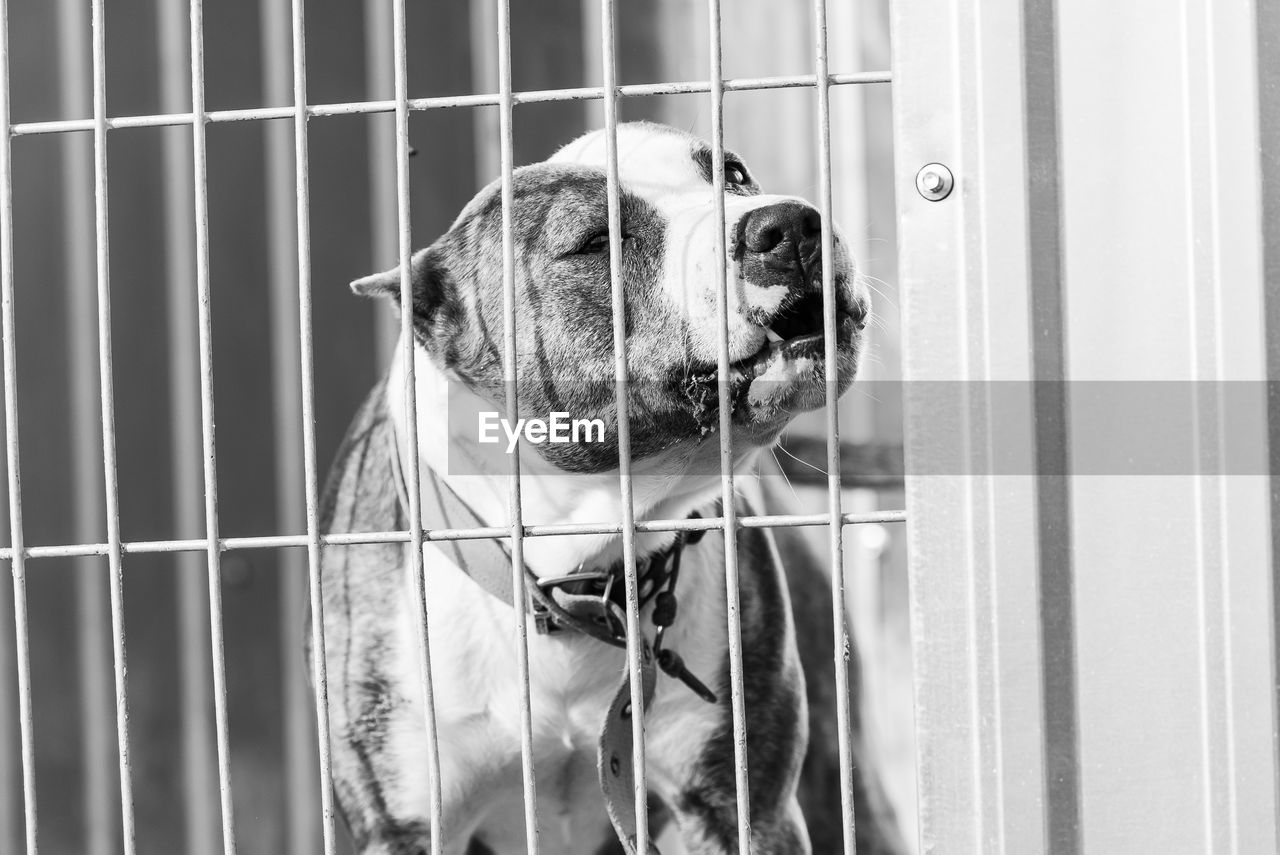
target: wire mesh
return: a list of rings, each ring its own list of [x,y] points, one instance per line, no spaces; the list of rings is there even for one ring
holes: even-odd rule
[[[266,0],[263,6],[264,79],[269,99],[291,105],[206,110],[202,2],[190,0],[188,33],[190,110],[182,109],[180,89],[168,85],[160,114],[108,117],[103,0],[91,5],[91,117],[11,124],[8,8],[0,1],[0,255],[10,539],[0,558],[10,562],[13,577],[26,851],[36,855],[38,835],[25,583],[29,560],[106,556],[115,693],[121,840],[126,855],[136,849],[122,577],[124,555],[205,553],[209,635],[196,625],[202,593],[184,582],[184,636],[188,847],[200,853],[215,819],[207,806],[216,774],[223,855],[236,853],[221,586],[222,554],[234,550],[305,548],[311,615],[312,671],[318,764],[301,755],[305,705],[296,698],[286,708],[292,849],[298,852],[315,808],[308,769],[318,774],[321,831],[325,855],[337,852],[320,559],[325,545],[406,544],[416,589],[432,829],[443,829],[445,814],[430,654],[424,551],[426,543],[479,539],[507,540],[511,550],[521,708],[521,752],[527,850],[539,851],[523,553],[523,539],[571,535],[620,535],[626,590],[627,659],[633,709],[643,709],[642,650],[635,543],[637,533],[721,530],[724,534],[728,646],[736,776],[739,852],[751,851],[746,712],[736,539],[738,530],[825,525],[829,527],[846,852],[854,852],[842,541],[843,525],[903,521],[905,512],[843,513],[841,506],[839,429],[835,404],[835,289],[829,265],[823,271],[828,389],[828,511],[820,514],[740,516],[736,502],[728,384],[729,287],[723,266],[717,272],[722,517],[637,521],[632,496],[617,130],[620,98],[705,93],[711,106],[713,163],[724,159],[724,94],[737,91],[812,88],[817,96],[823,253],[832,253],[829,94],[831,86],[889,82],[888,72],[829,73],[824,1],[814,2],[815,74],[724,79],[720,0],[708,0],[710,65],[708,80],[620,86],[617,77],[615,2],[600,0],[599,16],[601,86],[513,92],[509,0],[497,0],[498,93],[409,98],[405,1],[393,0],[391,22],[393,98],[308,105],[304,0]],[[395,230],[401,277],[401,366],[404,382],[409,519],[421,520],[415,365],[408,129],[411,112],[486,105],[499,110],[503,234],[504,358],[510,418],[518,412],[515,379],[516,354],[513,109],[519,104],[599,100],[603,106],[610,241],[610,276],[619,423],[619,481],[621,522],[527,525],[522,520],[519,457],[513,455],[507,525],[470,528],[324,534],[320,532],[312,307],[308,121],[325,116],[394,114],[394,132],[374,138],[394,146]],[[93,232],[103,481],[101,503],[89,503],[104,517],[105,541],[28,547],[23,537],[13,281],[11,140],[16,136],[92,133]],[[201,472],[184,468],[174,477],[181,495],[203,486],[204,537],[127,541],[121,537],[112,372],[107,132],[128,127],[191,127],[190,163],[184,166],[177,137],[166,138],[170,215],[167,245],[174,280],[195,280],[195,294],[175,297],[169,320],[175,327],[195,310],[198,363],[181,362],[199,373],[198,401],[175,382],[174,445],[194,428],[191,406],[199,407]],[[214,425],[213,354],[206,128],[210,123],[292,121],[292,157],[285,131],[268,135],[272,180],[268,194],[273,254],[272,314],[277,341],[272,360],[277,407],[276,476],[280,482],[302,481],[302,501],[280,498],[282,525],[306,532],[227,538],[220,533]],[[644,716],[632,716],[638,850],[649,848]],[[159,13],[167,79],[179,73],[178,20],[171,7]],[[61,51],[71,80],[84,62],[70,3]],[[724,172],[712,169],[717,254],[725,254]],[[205,642],[212,665],[212,687],[195,678],[196,649]],[[206,699],[213,705],[216,756],[203,752]],[[88,797],[100,815],[107,786],[95,778]],[[293,296],[285,283],[296,274],[297,337],[288,322]],[[102,757],[106,736],[88,736],[85,753]],[[290,462],[287,447],[302,435],[301,467]],[[200,504],[184,495],[185,518],[195,519]],[[431,852],[444,852],[446,835],[431,835]],[[279,180],[293,167],[293,188]],[[296,247],[296,269],[288,259],[287,246]],[[175,330],[169,346],[177,354],[180,340]],[[85,609],[98,588],[88,585]],[[78,149],[68,148],[69,172]],[[382,233],[393,227],[385,210]],[[297,623],[282,611],[285,628]]]

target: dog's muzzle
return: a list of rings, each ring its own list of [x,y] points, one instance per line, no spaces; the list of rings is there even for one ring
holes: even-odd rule
[[[748,307],[744,318],[759,331],[755,350],[729,364],[729,381],[734,421],[748,441],[767,445],[794,415],[823,405],[829,392],[836,396],[844,391],[856,372],[860,339],[870,309],[866,296],[859,291],[843,261],[840,238],[833,234],[833,258],[823,259],[821,213],[802,201],[788,199],[749,210],[737,221],[733,252],[739,278],[758,305]],[[718,366],[707,364],[703,370],[686,375],[686,392],[704,434],[714,429],[718,419],[717,387]],[[834,314],[835,389],[828,390],[826,363],[826,311]],[[824,263],[833,265],[833,305],[827,307],[823,292]]]

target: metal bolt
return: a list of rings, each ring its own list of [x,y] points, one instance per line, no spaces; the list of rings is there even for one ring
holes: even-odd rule
[[[938,163],[928,163],[919,170],[916,177],[916,186],[922,197],[930,201],[940,201],[950,194],[954,185],[954,178],[951,172],[945,165]]]

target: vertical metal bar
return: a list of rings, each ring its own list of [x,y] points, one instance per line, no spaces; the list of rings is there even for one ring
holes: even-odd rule
[[[423,689],[424,721],[428,743],[429,812],[432,855],[442,854],[445,835],[442,822],[443,802],[431,659],[422,530],[420,472],[415,360],[415,340],[412,327],[413,309],[411,202],[409,170],[407,48],[405,0],[393,0],[393,50],[395,94],[398,242],[400,281],[401,356],[404,362],[405,419],[408,465],[407,470],[410,537],[410,555],[417,598],[421,680]]]
[[[214,410],[213,365],[210,294],[206,126],[204,85],[202,0],[190,0],[191,91],[193,119],[193,157],[195,236],[199,328],[200,380],[205,502],[205,534],[207,541],[208,587],[215,716],[224,855],[235,855],[233,806],[231,785],[221,587]]]
[[[11,565],[13,580],[19,715],[21,740],[26,855],[36,855],[38,834],[35,781],[28,623],[25,576],[25,547],[23,535],[16,372],[16,329],[14,317],[12,173],[10,118],[9,32],[7,0],[0,0],[0,316],[3,332],[5,416],[6,420],[6,459],[8,474],[10,537],[13,554]]]
[[[519,417],[515,308],[514,191],[514,170],[513,115],[509,0],[498,0],[498,54],[500,97],[500,142],[503,264],[503,355],[507,419],[514,424]],[[539,852],[527,624],[528,611],[525,578],[519,449],[517,445],[510,455],[509,518],[511,533],[513,602],[516,634],[517,664],[521,695],[521,752],[527,852],[535,854]],[[634,709],[643,709],[641,702]]]
[[[13,612],[4,603],[0,608],[0,684],[6,691],[5,703],[0,704],[0,788],[6,795],[0,801],[0,845],[4,851],[21,852],[25,849],[22,839],[21,801],[17,794],[21,792],[21,769],[22,765],[17,705],[10,703],[11,693],[9,687],[17,683],[12,644],[16,636],[13,620]],[[6,594],[12,590],[11,580],[0,577],[0,600],[6,599]],[[8,510],[0,515],[0,533],[8,530]]]
[[[335,855],[335,840],[333,792],[329,722],[327,668],[324,634],[324,609],[321,585],[321,553],[315,432],[309,208],[309,191],[304,0],[292,0],[292,44],[294,119],[294,141],[299,311],[299,340],[303,450],[311,616],[311,636],[320,780],[321,812],[325,855]]]
[[[180,537],[199,537],[202,525],[201,480],[199,433],[198,356],[189,345],[197,315],[195,227],[193,218],[196,207],[188,156],[191,145],[186,127],[163,130],[162,153],[164,170],[165,256],[168,302],[169,387],[173,470],[172,483],[176,534]],[[209,646],[206,566],[197,553],[175,555],[178,570],[177,585],[184,798],[186,848],[191,855],[213,855],[216,830],[214,782],[218,763],[211,740],[213,696],[207,671]],[[185,71],[190,67],[188,23],[179,4],[163,0],[157,3],[157,31],[160,56],[160,109],[177,113],[191,107]]]
[[[814,0],[814,35],[818,134],[818,165],[821,223],[822,280],[825,376],[826,380],[826,422],[828,438],[828,472],[829,552],[831,567],[831,590],[841,799],[845,853],[856,853],[856,845],[851,736],[851,717],[848,672],[851,649],[845,592],[842,514],[836,298],[833,266],[829,261],[834,255],[830,98],[827,7],[825,0]]]
[[[22,841],[21,799],[17,796],[21,791],[21,756],[17,705],[10,703],[13,693],[10,688],[18,683],[12,646],[15,638],[13,614],[6,601],[12,589],[11,579],[0,576],[0,687],[4,687],[6,701],[0,704],[0,788],[6,795],[0,802],[0,846],[4,851],[21,852],[25,848]],[[7,542],[8,508],[0,516],[0,538]]]
[[[1056,0],[1025,0],[1024,12],[1026,136],[1030,302],[1033,343],[1035,442],[1038,480],[1038,504],[1040,611],[1044,694],[1045,777],[1049,854],[1062,855],[1079,852],[1081,819],[1076,684],[1074,583],[1067,422],[1066,368],[1059,154]]]
[[[307,520],[303,486],[306,476],[302,455],[298,453],[297,439],[303,432],[298,321],[297,234],[293,129],[285,123],[269,122],[263,126],[266,155],[267,248],[269,271],[274,454],[277,528],[292,533],[306,528]],[[286,807],[287,847],[291,855],[309,855],[322,848],[320,814],[311,786],[318,774],[315,741],[315,699],[307,683],[306,664],[297,651],[307,629],[305,621],[308,581],[306,553],[295,548],[276,551],[281,576],[280,599],[280,659],[283,677],[284,769]],[[264,98],[269,105],[287,105],[292,97],[292,62],[286,47],[290,40],[290,9],[288,0],[262,0],[260,8]]]
[[[1231,465],[1239,448],[1266,449],[1265,397],[1251,400],[1251,417],[1239,418],[1236,391],[1266,378],[1266,325],[1257,318],[1268,289],[1262,270],[1267,237],[1261,214],[1262,179],[1259,172],[1257,77],[1260,59],[1248,48],[1259,22],[1253,4],[1225,4],[1188,0],[1184,34],[1189,52],[1183,75],[1188,91],[1183,123],[1191,141],[1199,138],[1198,156],[1187,159],[1193,187],[1199,185],[1195,216],[1202,225],[1188,231],[1185,238],[1205,250],[1204,229],[1212,230],[1211,281],[1207,289],[1188,288],[1193,307],[1212,324],[1191,325],[1203,363],[1216,382],[1195,384],[1201,395],[1209,384],[1213,406],[1204,412],[1217,460],[1205,454],[1202,473],[1229,473],[1222,477],[1197,479],[1197,486],[1217,487],[1216,496],[1208,491],[1203,504],[1205,553],[1221,564],[1208,563],[1206,607],[1202,623],[1209,704],[1205,705],[1210,743],[1218,742],[1205,760],[1216,782],[1206,795],[1219,815],[1214,825],[1215,836],[1226,841],[1207,848],[1235,853],[1276,850],[1274,754],[1256,748],[1270,743],[1275,732],[1273,706],[1266,701],[1276,686],[1268,649],[1274,618],[1270,608],[1269,511],[1266,482],[1256,477],[1233,477],[1241,468]],[[1256,475],[1266,473],[1264,455],[1260,467],[1248,470]]]
[[[200,537],[202,525],[201,478],[199,436],[198,354],[189,346],[197,315],[195,282],[194,197],[187,157],[191,146],[187,129],[167,129],[161,134],[164,171],[165,256],[168,303],[169,382],[175,528],[178,537]],[[177,587],[183,753],[185,840],[189,853],[212,854],[216,823],[213,813],[216,758],[211,740],[212,691],[206,670],[208,644],[205,564],[195,552],[175,556],[178,569]],[[185,70],[190,65],[187,17],[178,3],[157,2],[161,109],[175,112],[190,108]]]
[[[106,92],[104,0],[92,0],[93,110],[95,229],[99,358],[106,521],[108,549],[115,685],[117,742],[119,761],[122,838],[125,855],[135,855],[134,813],[128,733],[129,723],[127,697],[127,656],[125,642],[122,557],[118,499],[118,480],[115,436],[110,294]]]
[[[749,785],[737,542],[738,515],[735,499],[732,446],[732,410],[729,383],[730,370],[728,284],[724,260],[727,256],[725,241],[724,124],[723,106],[724,90],[720,0],[708,0],[713,198],[715,213],[714,248],[719,322],[718,361],[718,392],[720,424],[720,459],[725,546],[725,567],[730,686],[735,749],[735,784],[738,819],[738,848],[741,855],[749,855],[751,840]]]
[[[99,541],[104,513],[99,451],[96,354],[94,346],[95,312],[80,290],[93,280],[93,207],[84,190],[91,185],[91,139],[82,133],[62,136],[63,199],[66,221],[67,343],[70,364],[71,456],[74,502],[74,531],[81,542]],[[77,615],[85,821],[86,830],[82,843],[88,855],[108,855],[113,851],[115,750],[110,731],[111,690],[109,647],[104,644],[109,635],[107,611],[108,581],[102,560],[82,559],[77,569]],[[87,116],[91,107],[87,9],[80,0],[59,0],[57,9],[59,70],[63,116]]]
[[[1240,852],[1233,703],[1231,574],[1229,568],[1229,481],[1225,476],[1224,358],[1218,345],[1222,338],[1222,225],[1216,211],[1220,194],[1218,161],[1220,119],[1216,91],[1218,73],[1214,53],[1216,24],[1211,2],[1182,0],[1180,19],[1182,74],[1182,131],[1185,143],[1183,168],[1186,188],[1186,239],[1189,358],[1193,381],[1192,388],[1192,440],[1199,473],[1192,486],[1194,521],[1198,690],[1200,714],[1201,784],[1205,850],[1236,855]]]
[[[1255,20],[1258,108],[1258,142],[1262,247],[1263,305],[1267,391],[1267,427],[1270,518],[1271,652],[1274,691],[1272,700],[1273,714],[1280,721],[1280,290],[1275,285],[1280,282],[1280,87],[1274,84],[1280,77],[1280,7],[1273,3],[1258,2],[1254,10]],[[1273,812],[1280,825],[1280,732],[1273,729],[1271,750],[1276,785]]]
[[[622,523],[623,561],[627,614],[627,654],[632,710],[644,710],[641,666],[644,638],[640,626],[635,549],[634,506],[632,482],[629,413],[629,381],[624,283],[622,279],[622,231],[617,143],[617,109],[616,10],[614,0],[601,0],[601,49],[603,73],[611,289],[618,419],[618,441]],[[631,715],[633,743],[634,793],[637,828],[635,852],[648,853],[649,839],[644,714]]]
[[[971,735],[971,778],[963,783],[973,795],[972,806],[952,806],[953,811],[971,810],[976,844],[983,852],[1006,853],[1011,835],[1006,818],[1012,815],[1040,846],[1043,838],[1039,791],[1030,797],[1034,806],[1006,804],[1006,793],[1017,790],[1006,785],[1006,768],[1016,763],[1015,748],[1005,736],[1006,704],[1021,693],[1018,683],[1002,674],[999,641],[1020,641],[1001,620],[1001,599],[1018,599],[1016,586],[998,582],[1002,563],[997,551],[1019,548],[1009,529],[1031,529],[999,506],[1019,500],[992,478],[965,478],[960,499],[970,507],[960,518],[972,534],[952,547],[965,553],[959,577],[967,611],[963,621],[963,641],[953,649],[967,684],[964,725]],[[961,115],[978,117],[965,125],[971,135],[962,139],[954,168],[963,170],[974,198],[977,216],[961,213],[967,234],[963,257],[972,282],[980,284],[971,296],[960,290],[957,302],[975,304],[975,309],[962,312],[969,351],[964,356],[967,377],[989,379],[997,360],[989,341],[999,338],[1007,351],[1017,352],[1022,342],[1002,329],[993,317],[998,312],[1015,316],[1022,299],[1015,287],[1013,299],[984,283],[1000,277],[1000,267],[1019,260],[1016,253],[993,252],[990,243],[1003,227],[992,221],[995,209],[1013,209],[1007,216],[1020,216],[1024,205],[1022,175],[1008,182],[1013,204],[998,198],[1002,182],[986,165],[1002,157],[995,149],[1001,119],[987,112],[989,79],[1001,76],[986,69],[1002,62],[990,47],[991,30],[1000,27],[1001,13],[984,12],[981,3],[971,3],[956,15],[956,30],[973,34],[973,43],[956,52],[955,63],[958,75],[975,80],[955,106]],[[988,460],[998,441],[992,437],[992,426],[1003,421],[984,382],[968,384],[973,393],[965,395],[967,430],[973,438],[969,451],[978,460]],[[1017,766],[1018,772],[1036,781],[1040,764]],[[1039,759],[1040,740],[1024,737],[1029,750]],[[1036,850],[1025,843],[1014,845],[1015,850],[1030,855]],[[1019,64],[1024,61],[1017,47],[1011,54]],[[1038,673],[1025,682],[1035,684],[1038,699]],[[1020,104],[1013,113],[1016,122],[1022,119]],[[1037,661],[1027,644],[1028,659]],[[1006,4],[1005,15],[1016,17]],[[1008,160],[1020,164],[1020,156]]]

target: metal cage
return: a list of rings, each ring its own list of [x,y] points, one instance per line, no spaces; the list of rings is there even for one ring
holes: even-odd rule
[[[411,97],[405,0],[366,3],[369,81],[391,97],[320,104],[308,102],[305,2],[263,2],[263,85],[269,107],[207,109],[202,2],[158,2],[155,26],[161,46],[159,113],[113,117],[108,111],[105,1],[62,0],[57,6],[61,98],[72,118],[13,123],[10,108],[12,43],[29,36],[10,29],[9,4],[0,0],[0,273],[2,284],[10,544],[0,554],[12,568],[20,759],[0,751],[0,780],[22,768],[22,806],[26,853],[36,855],[48,807],[37,812],[33,713],[27,584],[29,566],[40,559],[106,557],[108,572],[87,572],[78,582],[83,688],[87,698],[114,695],[116,772],[110,769],[110,718],[85,723],[86,840],[90,851],[115,851],[99,830],[113,826],[110,793],[118,786],[118,821],[125,855],[136,852],[135,780],[126,674],[124,568],[128,555],[177,555],[183,704],[190,718],[184,737],[189,851],[204,852],[220,823],[222,852],[237,851],[227,699],[228,667],[222,600],[226,557],[239,551],[282,549],[284,595],[311,600],[314,701],[290,692],[286,739],[292,851],[307,851],[308,828],[318,817],[326,855],[338,851],[327,741],[328,721],[319,555],[325,543],[408,543],[417,568],[427,734],[432,742],[431,816],[438,823],[441,808],[422,557],[422,543],[480,537],[510,540],[516,601],[523,599],[522,539],[554,534],[618,532],[624,545],[633,703],[640,704],[637,592],[633,538],[636,531],[787,526],[826,526],[832,567],[833,664],[837,673],[846,852],[854,852],[849,733],[850,700],[844,661],[849,645],[844,576],[844,525],[904,520],[903,511],[848,513],[842,501],[840,424],[835,399],[827,405],[826,512],[806,515],[738,517],[728,432],[721,432],[723,519],[636,521],[632,513],[626,395],[619,395],[621,524],[529,526],[522,523],[518,457],[512,470],[509,526],[473,530],[420,530],[325,536],[319,530],[309,133],[314,119],[391,113],[395,124],[373,124],[370,171],[373,181],[374,243],[394,249],[403,273],[401,342],[411,354],[408,263],[412,246],[409,121],[413,113],[462,107],[495,106],[504,221],[505,364],[510,378],[515,358],[514,263],[510,213],[514,153],[513,110],[519,104],[599,100],[610,144],[608,178],[617,379],[629,376],[621,319],[616,138],[619,99],[674,94],[706,95],[716,156],[723,154],[725,92],[792,88],[813,91],[824,251],[832,248],[831,87],[889,82],[888,71],[845,73],[829,67],[825,0],[811,6],[814,70],[807,75],[725,79],[722,63],[722,10],[719,0],[706,3],[710,64],[705,81],[618,84],[614,0],[585,4],[597,44],[601,86],[516,92],[512,84],[510,3],[478,4],[489,23],[496,91],[451,96]],[[277,481],[303,487],[280,501],[284,530],[257,536],[228,536],[220,523],[211,295],[208,131],[215,125],[265,121],[272,312],[279,319],[295,313],[299,325],[279,324],[271,333],[277,449],[302,444],[301,461],[281,450],[273,464]],[[190,127],[190,142],[165,136],[166,278],[175,284],[169,309],[175,512],[180,538],[127,540],[121,532],[113,354],[108,138],[124,128]],[[24,537],[15,298],[13,144],[18,139],[50,134],[64,136],[69,280],[96,282],[96,300],[73,308],[68,337],[78,402],[94,394],[88,368],[97,362],[99,413],[76,411],[72,440],[79,543],[29,546]],[[741,851],[748,852],[750,827],[736,553],[726,555],[731,673]],[[524,610],[517,608],[517,654],[524,679],[524,779],[528,851],[538,851]],[[643,718],[633,718],[640,850],[647,844]],[[833,273],[826,268],[823,282],[829,343],[835,327]],[[726,284],[720,272],[721,367],[728,365]],[[408,468],[410,516],[418,515],[417,465]],[[111,638],[110,678],[93,639]],[[409,358],[406,389],[408,413],[414,413],[414,371]],[[194,315],[198,345],[193,349],[183,333]],[[318,741],[306,746],[306,717],[313,717]],[[93,206],[74,187],[91,181]],[[95,537],[95,520],[106,520],[105,538]],[[834,375],[834,345],[828,345],[827,368]],[[102,484],[93,475],[95,458],[102,463]],[[283,640],[300,629],[295,622],[282,630]],[[107,595],[110,623],[97,604]],[[199,376],[198,396],[186,378]],[[383,328],[384,345],[398,332]]]
[[[223,629],[232,582],[251,558],[279,551],[281,600],[318,600],[318,553],[326,543],[407,543],[420,567],[423,542],[503,537],[520,571],[523,539],[573,531],[619,533],[624,544],[631,639],[637,608],[633,539],[637,531],[753,527],[825,527],[838,679],[846,643],[845,526],[905,520],[908,550],[917,842],[921,853],[1275,853],[1280,847],[1275,553],[1280,544],[1280,12],[1274,0],[892,0],[892,173],[876,177],[894,202],[901,300],[906,509],[854,504],[841,491],[857,481],[840,433],[855,433],[828,399],[821,461],[824,511],[797,515],[526,526],[517,460],[507,525],[322,537],[317,525],[318,433],[329,429],[323,383],[344,349],[316,345],[313,264],[336,240],[313,236],[316,211],[349,203],[342,191],[367,185],[374,257],[408,259],[419,200],[409,176],[411,124],[475,109],[478,172],[502,175],[506,311],[504,340],[509,373],[514,347],[511,171],[527,126],[518,112],[580,102],[615,136],[620,109],[670,95],[697,99],[722,150],[728,93],[811,94],[803,138],[811,141],[828,248],[834,194],[832,97],[883,90],[889,72],[834,69],[827,50],[835,17],[871,4],[735,1],[732,11],[785,6],[813,57],[802,73],[727,77],[721,0],[544,0],[574,14],[582,60],[571,78],[516,89],[521,21],[543,3],[431,4],[431,14],[469,36],[479,52],[456,89],[417,96],[405,0],[369,0],[341,24],[363,33],[362,66],[326,39],[324,60],[308,57],[303,0],[263,0],[259,106],[211,109],[201,20],[246,4],[159,3],[130,22],[155,35],[159,67],[130,69],[113,99],[152,79],[161,108],[109,115],[106,0],[58,0],[54,22],[0,0],[0,228],[9,545],[14,625],[0,609],[0,847],[35,855],[40,831],[57,827],[45,802],[38,817],[35,737],[42,727],[67,729],[56,704],[33,707],[33,676],[75,688],[85,715],[73,766],[85,794],[81,836],[92,855],[134,854],[139,832],[125,650],[126,564],[167,555],[179,638],[170,676],[180,686],[186,851],[236,851],[228,695],[235,695],[239,638]],[[271,412],[275,526],[241,535],[234,500],[218,496],[210,236],[241,210],[219,202],[216,135],[261,127],[234,150],[264,165],[262,215],[271,288],[254,306],[271,319],[269,378],[238,399]],[[116,406],[121,325],[112,317],[108,144],[131,129],[171,126],[152,154],[163,175],[164,251],[134,284],[176,282],[145,318],[163,326],[170,428],[161,441]],[[336,851],[326,732],[324,659],[282,664],[287,830],[259,846],[301,852]],[[652,8],[680,8],[707,60],[689,75],[645,68],[624,85],[621,73]],[[136,457],[167,441],[173,489],[144,507],[173,528],[125,537],[120,501],[130,488],[122,444]],[[734,554],[726,559],[739,826],[750,824]],[[367,122],[369,160],[336,191],[319,179],[346,166],[326,130],[349,115]],[[13,104],[41,82],[40,57],[51,55],[61,113],[14,123]],[[832,715],[839,719],[846,853],[854,852],[847,685]],[[51,421],[20,425],[52,385],[37,369],[67,367],[70,403]],[[23,490],[20,461],[70,460],[59,490]],[[78,670],[28,642],[73,623]],[[526,679],[524,711],[526,835],[537,850]],[[93,565],[40,594],[33,570],[76,559]],[[65,306],[38,288],[46,263],[65,266]],[[349,347],[386,352],[401,331],[386,323]],[[35,538],[37,500],[74,533]],[[65,311],[56,335],[26,335],[23,318]],[[300,615],[270,613],[292,646],[303,630]],[[466,61],[437,39],[431,73]],[[610,221],[619,217],[616,153],[609,154]],[[48,630],[28,610],[29,594],[62,622]],[[39,251],[22,237],[45,227],[61,238]],[[619,495],[629,496],[630,457],[623,442]],[[49,202],[44,172],[62,175],[63,193]],[[643,770],[643,729],[635,719],[636,768]],[[527,670],[524,617],[514,653]],[[1174,452],[1144,457],[1168,433]],[[317,78],[337,94],[313,104]],[[616,376],[628,376],[625,350],[616,347]],[[615,311],[620,304],[619,268],[610,270]],[[57,138],[55,153],[20,147]]]

